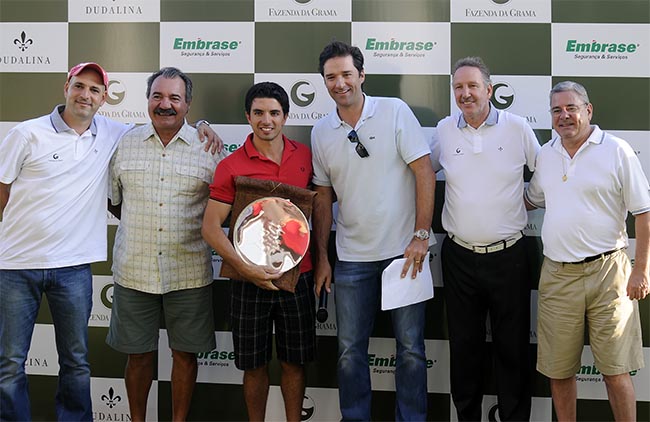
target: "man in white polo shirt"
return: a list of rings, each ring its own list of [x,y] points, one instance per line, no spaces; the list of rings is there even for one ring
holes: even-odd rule
[[[446,183],[445,198],[442,214],[442,224],[448,235],[443,242],[441,255],[449,332],[451,393],[460,420],[481,420],[486,351],[486,318],[489,312],[492,334],[492,353],[495,372],[500,420],[529,420],[531,401],[529,382],[530,283],[526,252],[522,232],[528,220],[522,199],[524,187],[523,173],[525,165],[532,171],[539,144],[531,128],[525,119],[504,111],[498,111],[489,104],[492,91],[489,70],[479,57],[467,57],[456,62],[453,68],[452,88],[460,113],[449,116],[439,122],[433,140],[432,162],[435,171],[444,171]]]
[[[336,103],[336,109],[314,125],[311,138],[315,190],[319,193],[315,198],[313,221],[316,250],[315,283],[318,295],[329,292],[332,272],[328,259],[328,243],[332,221],[332,202],[338,198],[336,245],[338,258],[334,268],[335,294],[338,331],[338,378],[340,409],[344,420],[371,420],[371,391],[368,355],[369,338],[379,304],[382,272],[394,259],[403,255],[406,260],[401,273],[405,283],[429,262],[423,262],[431,243],[430,230],[432,220],[435,177],[430,165],[430,150],[418,121],[406,104],[398,98],[371,97],[363,93],[362,84],[365,79],[362,52],[357,48],[335,40],[324,48],[319,59],[319,67],[329,93]],[[397,345],[395,378],[396,390],[395,420],[427,420],[427,392],[424,330],[426,301],[392,310],[391,315]]]
[[[552,397],[558,420],[576,420],[576,374],[580,367],[586,318],[589,331],[589,339],[596,366],[603,375],[615,421],[637,421],[634,387],[629,372],[643,367],[642,337],[637,300],[645,298],[648,292],[650,237],[650,188],[635,152],[625,141],[601,130],[597,125],[590,125],[593,107],[583,86],[571,81],[563,81],[553,87],[550,98],[553,127],[558,135],[543,146],[537,159],[535,173],[526,192],[526,201],[534,206],[546,208],[542,234],[545,258],[542,266],[539,285],[538,338],[537,370],[550,378]],[[636,241],[635,261],[633,270],[624,249],[628,246],[626,223],[628,211],[634,216]]]

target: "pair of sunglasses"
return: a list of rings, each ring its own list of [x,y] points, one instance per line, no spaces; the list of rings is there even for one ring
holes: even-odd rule
[[[351,130],[348,134],[347,137],[349,141],[355,144],[355,150],[359,157],[364,158],[369,157],[369,153],[365,147],[360,141],[358,136],[355,130]]]

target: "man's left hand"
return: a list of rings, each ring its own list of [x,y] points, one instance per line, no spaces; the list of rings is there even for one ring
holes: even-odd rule
[[[401,278],[405,278],[409,272],[409,270],[412,266],[411,273],[411,278],[415,279],[418,272],[421,272],[424,264],[424,260],[428,251],[428,239],[424,240],[420,240],[416,238],[413,238],[407,247],[404,253],[404,257],[406,260],[401,273]]]
[[[627,294],[630,299],[635,300],[633,299],[641,300],[645,298],[650,292],[650,290],[648,278],[648,274],[642,271],[636,271],[633,269],[628,282],[627,287]]]
[[[211,128],[207,122],[203,120],[199,122],[197,129],[200,141],[202,142],[207,141],[204,149],[206,152],[210,150],[213,155],[218,152],[222,152],[224,144],[222,140],[216,132]]]

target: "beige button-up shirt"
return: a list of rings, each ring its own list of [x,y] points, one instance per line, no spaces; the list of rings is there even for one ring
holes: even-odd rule
[[[111,200],[114,205],[122,203],[121,220],[116,235],[113,257],[113,273],[114,281],[124,287],[155,294],[163,294],[171,291],[201,287],[212,283],[211,251],[201,234],[202,219],[209,196],[209,187],[217,164],[223,156],[203,151],[204,145],[199,141],[197,131],[186,123],[167,146],[163,146],[151,123],[133,129],[124,135],[111,163],[112,195]]]

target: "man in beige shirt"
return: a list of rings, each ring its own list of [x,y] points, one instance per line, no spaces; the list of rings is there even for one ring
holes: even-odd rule
[[[149,77],[147,90],[148,108],[151,123],[131,130],[123,138],[112,160],[112,204],[121,206],[121,219],[116,236],[113,261],[114,295],[110,327],[106,342],[115,349],[129,354],[125,374],[127,392],[132,421],[145,420],[147,399],[154,374],[154,354],[158,347],[159,319],[163,313],[173,359],[171,379],[173,420],[184,420],[188,413],[197,373],[196,353],[216,348],[213,321],[211,252],[201,235],[202,218],[209,196],[209,185],[220,157],[204,152],[196,131],[185,120],[192,98],[192,81],[177,68],[164,68]]]

